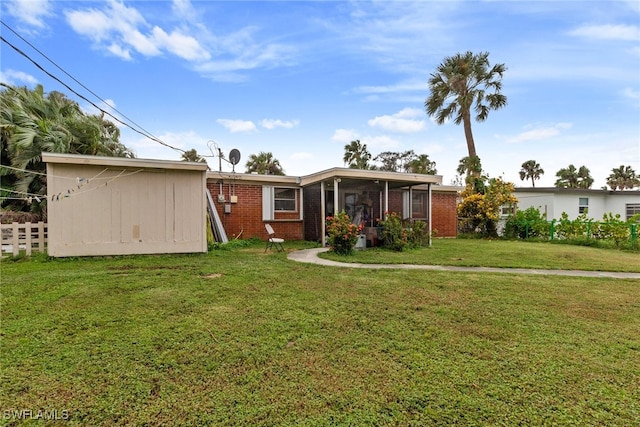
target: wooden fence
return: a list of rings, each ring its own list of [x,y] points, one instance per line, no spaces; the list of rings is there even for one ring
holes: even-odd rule
[[[1,244],[1,254],[10,253],[14,256],[18,256],[23,249],[27,255],[31,255],[32,251],[44,252],[46,247],[47,237],[47,224],[43,222],[33,223],[28,222],[23,224],[15,222],[11,224],[0,224]]]

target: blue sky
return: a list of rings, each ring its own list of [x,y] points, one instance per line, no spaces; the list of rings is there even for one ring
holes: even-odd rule
[[[2,2],[2,20],[74,78],[108,103],[104,105],[3,25],[2,36],[72,88],[114,114],[109,105],[167,144],[208,154],[213,140],[227,156],[234,147],[242,152],[241,173],[248,155],[268,150],[280,161],[288,175],[304,175],[343,165],[344,145],[357,138],[373,153],[413,150],[434,160],[445,185],[452,182],[459,159],[468,155],[462,127],[451,123],[437,126],[424,111],[428,78],[445,57],[462,51],[488,51],[490,63],[504,63],[508,69],[503,79],[503,93],[509,98],[507,107],[490,113],[487,121],[472,123],[477,151],[489,176],[502,176],[520,186],[531,186],[517,176],[522,162],[535,158],[546,172],[536,186],[553,186],[556,171],[571,164],[588,166],[595,180],[593,188],[601,188],[612,168],[625,164],[640,172],[640,1],[350,1],[157,1],[82,1],[12,0]],[[42,84],[46,91],[59,90],[78,101],[87,112],[94,112],[92,106],[69,91],[2,42],[0,77],[4,83],[31,86]],[[181,155],[122,126],[121,141],[142,158],[179,159]],[[210,168],[218,170],[218,159],[209,158]],[[230,171],[232,166],[223,162],[223,170]]]

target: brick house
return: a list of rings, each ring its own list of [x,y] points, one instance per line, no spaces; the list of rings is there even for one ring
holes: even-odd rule
[[[367,245],[376,244],[376,221],[384,216],[384,212],[396,212],[404,218],[426,221],[438,237],[456,237],[456,201],[459,187],[441,186],[442,176],[339,168],[334,168],[302,177],[248,174],[208,171],[207,176],[207,188],[210,192],[222,224],[229,238],[240,237],[244,238],[257,237],[266,240],[265,223],[270,223],[280,237],[289,240],[304,240],[324,242],[325,222],[326,217],[344,209],[356,222],[364,224]]]

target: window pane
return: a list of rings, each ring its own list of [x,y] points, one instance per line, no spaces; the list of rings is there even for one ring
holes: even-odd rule
[[[296,211],[296,190],[288,188],[274,188],[274,211]]]
[[[626,220],[628,220],[633,216],[637,214],[640,214],[640,204],[636,203],[632,203],[630,204],[626,204]]]
[[[579,206],[588,206],[588,198],[579,198]]]

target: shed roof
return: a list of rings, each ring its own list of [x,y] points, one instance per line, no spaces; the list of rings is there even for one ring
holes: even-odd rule
[[[47,163],[64,164],[105,166],[122,167],[129,167],[178,170],[184,170],[205,171],[209,168],[206,163],[200,163],[180,161],[175,161],[148,159],[135,159],[119,157],[113,157],[86,155],[51,153],[42,153],[42,160]]]

